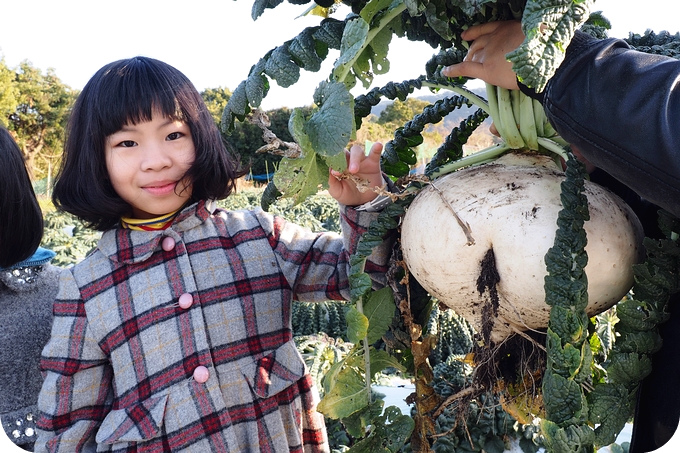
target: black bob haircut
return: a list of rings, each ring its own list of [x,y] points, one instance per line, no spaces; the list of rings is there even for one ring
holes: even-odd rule
[[[30,257],[39,246],[43,233],[43,222],[42,213],[34,192],[21,151],[7,130],[0,126],[0,267],[7,268]]]
[[[64,156],[56,177],[52,198],[55,206],[80,218],[87,226],[102,231],[116,227],[123,216],[129,215],[130,207],[114,190],[108,176],[105,155],[106,138],[126,125],[150,121],[154,110],[174,120],[185,122],[190,128],[196,153],[194,162],[186,174],[193,183],[192,201],[207,199],[225,199],[235,188],[236,180],[244,174],[235,157],[231,154],[203,100],[194,86],[182,72],[167,64],[155,59],[140,56],[113,62],[101,68],[87,83],[75,102],[68,123]]]

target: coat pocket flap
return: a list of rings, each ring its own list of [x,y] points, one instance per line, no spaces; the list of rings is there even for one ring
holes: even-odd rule
[[[293,341],[289,341],[275,350],[260,358],[250,366],[246,367],[243,371],[252,389],[257,396],[261,398],[267,398],[277,394],[299,380],[305,374],[306,368],[303,360],[296,348]]]
[[[165,394],[160,396],[152,397],[137,404],[129,407],[111,411],[104,419],[97,433],[96,438],[96,443],[111,444],[118,442],[131,442],[152,439],[160,434],[168,396],[169,395]]]

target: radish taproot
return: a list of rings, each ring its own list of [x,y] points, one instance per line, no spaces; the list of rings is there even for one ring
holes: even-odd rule
[[[551,308],[545,303],[544,277],[547,273],[544,256],[554,242],[557,216],[562,206],[560,199],[560,184],[565,175],[550,157],[534,153],[526,154],[511,152],[490,163],[465,168],[435,180],[414,199],[404,216],[401,232],[402,247],[406,264],[419,283],[441,302],[468,320],[479,333],[486,331],[493,344],[501,341],[513,332],[546,328]],[[588,264],[585,269],[588,279],[588,316],[600,313],[618,302],[628,291],[633,283],[632,265],[641,259],[642,228],[633,211],[618,197],[599,185],[585,181],[591,219],[586,222]]]

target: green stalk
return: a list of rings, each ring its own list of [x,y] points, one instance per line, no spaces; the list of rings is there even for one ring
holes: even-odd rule
[[[510,91],[504,88],[495,87],[497,91],[498,109],[498,119],[492,118],[500,135],[506,142],[511,149],[522,149],[526,147],[525,143],[520,132],[513,110],[512,95]],[[491,103],[491,98],[489,102]]]
[[[370,354],[367,334],[362,340],[364,361],[365,367],[365,387],[367,391],[368,404],[370,405],[372,401],[371,390],[370,358]],[[364,316],[363,301],[364,296],[359,296],[356,301],[356,310]],[[357,274],[364,274],[365,270],[365,258],[361,263]]]
[[[500,134],[499,124],[501,120],[500,116],[499,107],[499,102],[496,87],[486,82],[486,92],[488,100],[488,112],[498,131]],[[503,137],[502,133],[500,137]]]
[[[366,335],[362,340],[365,371],[365,385],[367,392],[368,404],[370,405],[372,401],[371,383],[370,364],[370,354],[368,340]],[[363,306],[363,297],[361,297],[357,300],[356,305],[357,311],[364,315]]]
[[[538,144],[547,150],[557,155],[562,158],[566,161],[568,159],[568,155],[563,146],[556,142],[552,139],[550,139],[543,137],[538,137]]]
[[[504,153],[512,149],[506,144],[499,144],[487,148],[444,165],[435,170],[430,176],[431,180],[453,172],[461,168],[469,166],[478,165],[494,160]]]
[[[521,92],[517,90],[508,90],[510,95],[510,101],[515,121],[515,124],[519,125],[522,124],[521,121],[520,105],[521,95],[520,97]]]
[[[525,95],[523,96],[518,96],[520,133],[526,146],[531,150],[537,150],[539,149],[534,107],[533,99]]]
[[[406,8],[406,4],[402,3],[392,9],[387,11],[385,15],[381,17],[377,25],[370,28],[364,41],[359,50],[355,53],[354,58],[350,60],[345,64],[334,70],[331,77],[340,82],[345,80],[357,60],[371,43],[374,38],[394,19],[400,15]],[[368,340],[367,336],[362,339],[364,352],[365,372],[365,383],[367,391],[369,405],[371,402],[371,385],[370,356]],[[355,304],[357,309],[363,316],[363,297],[360,297]],[[363,263],[361,271],[363,274],[364,268]],[[367,11],[368,5],[363,8]]]
[[[532,99],[533,108],[534,116],[535,126],[537,137],[546,137],[545,128],[545,124],[548,122],[542,104],[538,100]]]
[[[495,145],[442,166],[429,175],[431,180],[465,167],[482,164],[494,160],[507,151],[514,149],[529,149],[537,152],[541,148],[566,159],[566,154],[560,143],[564,141],[556,135],[550,139],[540,136],[547,128],[548,122],[541,104],[516,90],[512,91],[489,84],[486,85],[488,102],[471,92],[461,87],[444,86],[427,82],[422,85],[434,88],[446,88],[468,98],[472,103],[486,111],[490,116],[504,143]],[[555,131],[551,127],[548,131]]]

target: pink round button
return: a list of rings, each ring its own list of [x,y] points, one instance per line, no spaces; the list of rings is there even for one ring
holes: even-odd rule
[[[205,383],[209,378],[209,370],[204,366],[198,366],[194,371],[193,376],[194,380],[199,383]]]
[[[175,246],[175,241],[173,238],[169,237],[165,237],[162,241],[161,246],[164,251],[171,251]]]
[[[193,296],[189,293],[184,293],[179,297],[178,302],[179,306],[184,309],[188,309],[193,303]]]

